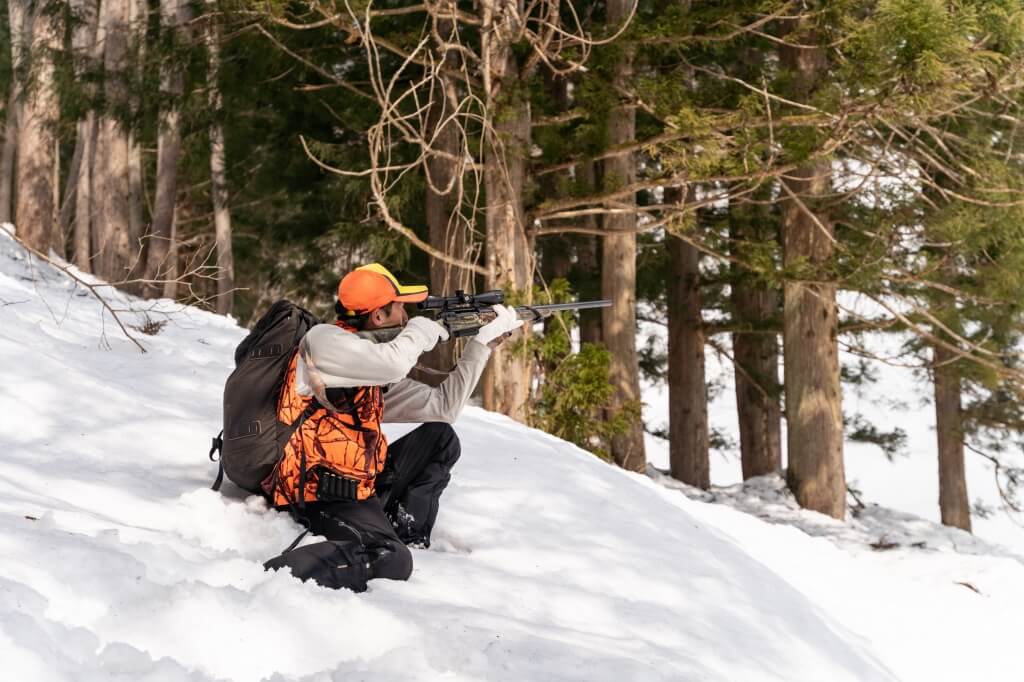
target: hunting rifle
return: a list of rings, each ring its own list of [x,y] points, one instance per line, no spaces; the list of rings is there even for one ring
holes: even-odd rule
[[[417,307],[448,330],[451,338],[475,336],[481,327],[494,318],[493,306],[505,302],[502,290],[496,290],[475,294],[468,294],[458,289],[453,296],[429,296],[425,301],[418,303]],[[514,310],[518,318],[528,324],[542,320],[557,312],[609,307],[613,304],[610,300],[515,306]],[[360,331],[359,335],[380,343],[392,340],[403,330],[399,327]]]

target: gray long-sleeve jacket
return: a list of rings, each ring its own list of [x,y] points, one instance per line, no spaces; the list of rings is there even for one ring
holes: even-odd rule
[[[467,402],[483,371],[491,352],[487,346],[474,340],[467,344],[455,368],[440,385],[433,387],[407,377],[422,353],[434,346],[436,338],[412,323],[390,342],[376,343],[333,325],[323,324],[311,328],[302,341],[297,367],[296,388],[301,395],[315,395],[325,404],[324,389],[338,387],[385,386],[383,422],[454,422]]]

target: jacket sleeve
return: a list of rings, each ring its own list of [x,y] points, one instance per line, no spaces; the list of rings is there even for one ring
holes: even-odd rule
[[[440,385],[433,387],[406,377],[389,388],[384,397],[383,423],[412,422],[440,422],[451,423],[455,421],[466,404],[482,373],[490,356],[491,350],[485,345],[473,340],[467,344],[455,368]]]
[[[407,326],[394,340],[384,343],[376,343],[333,325],[321,324],[309,330],[301,343],[297,382],[297,390],[304,395],[310,395],[312,385],[321,385],[327,388],[387,385],[401,380],[410,372],[425,349],[433,346],[436,340],[419,328]]]

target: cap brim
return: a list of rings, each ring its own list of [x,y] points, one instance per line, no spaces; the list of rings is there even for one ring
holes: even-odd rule
[[[420,286],[400,286],[398,293],[393,300],[405,303],[417,303],[426,300],[428,294],[428,290],[426,286],[418,285]]]

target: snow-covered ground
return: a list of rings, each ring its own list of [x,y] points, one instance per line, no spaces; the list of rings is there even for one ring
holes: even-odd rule
[[[297,533],[291,518],[268,510],[261,500],[211,492],[214,467],[205,459],[210,437],[219,429],[221,389],[242,331],[230,319],[164,302],[153,304],[118,298],[124,319],[137,327],[165,323],[155,336],[129,329],[149,351],[140,354],[93,297],[64,275],[33,260],[0,233],[0,449],[0,660],[10,680],[742,680],[1020,680],[1015,645],[1024,623],[1024,562],[1011,551],[914,517],[871,507],[846,525],[796,508],[773,477],[708,494],[613,468],[570,444],[473,407],[456,424],[464,452],[442,504],[431,550],[414,550],[415,572],[408,583],[373,581],[368,592],[331,591],[262,570],[261,562],[281,551]]]

